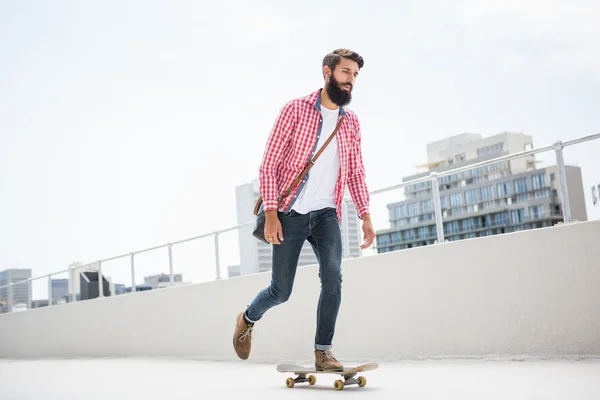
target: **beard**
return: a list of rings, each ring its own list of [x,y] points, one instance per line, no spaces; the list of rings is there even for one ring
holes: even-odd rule
[[[352,99],[352,95],[351,92],[353,87],[351,83],[347,83],[350,85],[350,90],[346,91],[347,90],[342,89],[340,84],[335,78],[332,73],[329,79],[326,89],[327,94],[333,103],[341,107],[342,107],[350,103]]]

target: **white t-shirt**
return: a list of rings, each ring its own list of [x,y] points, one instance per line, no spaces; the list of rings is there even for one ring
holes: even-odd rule
[[[335,187],[338,179],[340,167],[340,160],[338,148],[337,134],[331,141],[312,167],[308,172],[306,182],[294,204],[291,208],[299,213],[303,214],[328,207],[335,208]],[[321,112],[323,120],[321,130],[315,151],[315,155],[325,143],[335,128],[337,124],[339,113],[339,109],[331,110],[321,106]]]

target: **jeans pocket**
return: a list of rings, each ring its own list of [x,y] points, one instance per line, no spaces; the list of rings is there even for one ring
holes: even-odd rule
[[[280,211],[279,210],[278,215],[280,219],[280,220],[287,219],[288,219],[292,217],[297,214],[296,211],[292,210],[287,213],[282,212]]]

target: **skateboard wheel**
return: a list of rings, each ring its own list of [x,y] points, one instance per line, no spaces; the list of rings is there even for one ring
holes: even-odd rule
[[[341,391],[344,387],[344,385],[343,381],[339,380],[336,380],[334,383],[334,388],[339,391],[340,389]]]
[[[359,376],[358,379],[358,386],[360,387],[364,387],[366,385],[367,381],[367,379],[363,376]]]
[[[289,388],[292,388],[294,386],[295,382],[293,378],[287,378],[286,382],[286,386]]]
[[[308,377],[308,381],[310,385],[314,385],[315,384],[317,379],[316,378],[314,375],[309,375]]]

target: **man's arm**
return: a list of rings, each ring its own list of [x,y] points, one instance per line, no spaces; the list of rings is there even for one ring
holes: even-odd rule
[[[364,221],[362,226],[364,243],[359,248],[364,249],[369,248],[375,239],[375,232],[372,225],[369,209],[370,197],[365,180],[365,169],[363,163],[361,143],[361,137],[360,124],[357,119],[357,125],[349,159],[348,180],[348,184],[349,190],[357,211],[358,217]]]
[[[268,138],[259,171],[259,188],[263,201],[263,207],[265,211],[274,210],[278,210],[278,201],[279,191],[277,186],[276,177],[277,171],[287,145],[291,137],[294,127],[294,112],[292,103],[287,103],[281,109]]]
[[[354,139],[349,156],[349,164],[347,181],[350,193],[360,219],[369,214],[370,197],[365,180],[365,169],[363,163],[361,144],[361,137],[360,124],[357,120],[357,126],[354,135]]]

